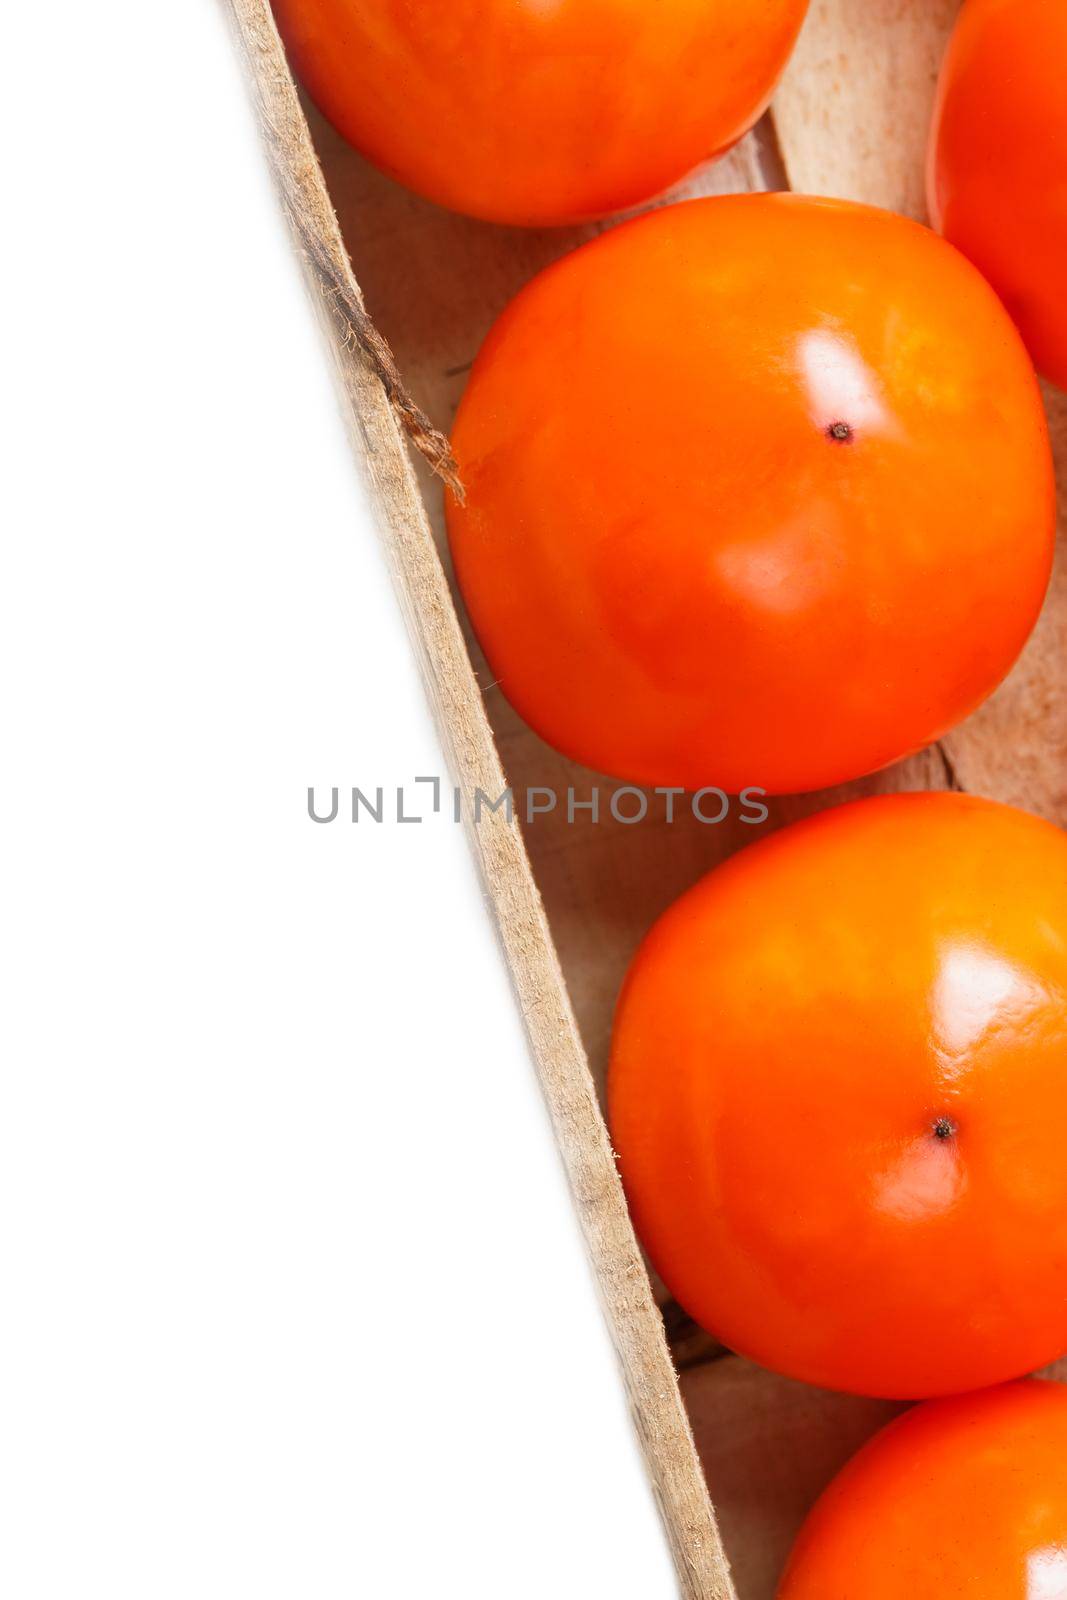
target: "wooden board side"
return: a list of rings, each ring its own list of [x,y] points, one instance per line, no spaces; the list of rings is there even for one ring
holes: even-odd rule
[[[628,1215],[605,1126],[541,901],[518,827],[501,813],[485,813],[473,839],[575,1199],[641,1441],[686,1600],[732,1600],[734,1591],[658,1313]],[[359,344],[346,336],[328,300],[338,282],[362,302],[267,0],[228,0],[275,177],[320,307],[383,537],[452,772],[468,803],[478,789],[497,796],[507,785],[399,426],[383,384]]]

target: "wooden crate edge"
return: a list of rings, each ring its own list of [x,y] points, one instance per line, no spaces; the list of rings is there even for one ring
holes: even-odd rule
[[[686,1600],[734,1600],[733,1586],[663,1329],[626,1207],[607,1133],[538,890],[518,827],[494,812],[471,834],[568,1174],[651,1480]],[[364,348],[347,336],[328,303],[339,282],[362,303],[268,0],[226,0],[248,76],[272,170],[327,329],[331,353],[345,393],[358,452],[370,483],[381,532],[450,766],[464,795],[502,793],[506,781],[392,403]]]

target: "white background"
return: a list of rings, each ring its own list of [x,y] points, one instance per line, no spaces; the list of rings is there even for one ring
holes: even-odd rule
[[[443,769],[393,599],[368,526],[315,329],[269,188],[229,37],[209,0],[19,7],[5,20],[2,428],[3,957],[0,1140],[0,1591],[6,1600],[180,1597],[638,1597],[675,1593],[556,1156],[460,828],[315,828],[305,814],[307,784],[388,783]]]

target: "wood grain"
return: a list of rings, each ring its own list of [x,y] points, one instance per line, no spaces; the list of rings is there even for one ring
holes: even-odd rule
[[[788,182],[795,191],[854,199],[919,216],[924,208],[924,156],[936,76],[960,0],[814,0],[796,50],[777,93],[773,110]]]
[[[686,1600],[733,1600],[732,1584],[663,1331],[624,1202],[606,1130],[521,834],[502,814],[489,814],[472,835],[572,1188],[657,1499]],[[478,788],[493,796],[505,788],[504,776],[412,469],[386,389],[366,350],[346,337],[330,304],[339,284],[359,302],[359,291],[266,0],[228,0],[278,188],[302,253],[344,393],[356,444],[454,778],[469,801]]]

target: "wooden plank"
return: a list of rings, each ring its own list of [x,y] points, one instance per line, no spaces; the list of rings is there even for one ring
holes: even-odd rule
[[[472,835],[580,1216],[655,1492],[687,1600],[730,1600],[734,1592],[664,1336],[624,1202],[610,1146],[546,919],[519,831],[502,814],[487,816]],[[362,302],[267,0],[228,0],[275,178],[318,303],[351,418],[354,442],[376,504],[381,533],[391,561],[452,773],[469,801],[478,787],[495,796],[505,788],[504,776],[397,420],[378,372],[336,315],[337,294]]]
[[[793,57],[777,93],[772,111],[788,183],[797,192],[850,198],[917,216],[924,215],[924,152],[937,73],[960,0],[814,0]]]

